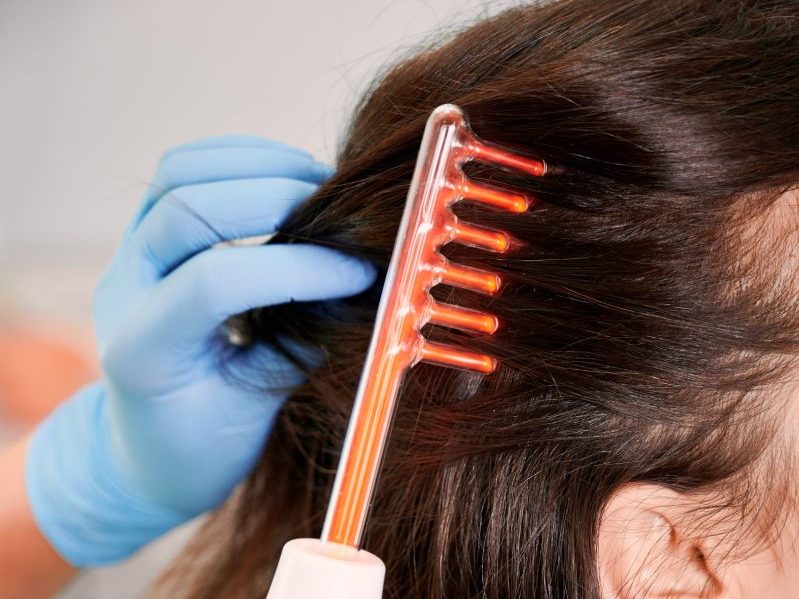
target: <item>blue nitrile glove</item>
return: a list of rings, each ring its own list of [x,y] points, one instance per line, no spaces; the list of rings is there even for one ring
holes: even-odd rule
[[[277,225],[329,175],[329,169],[302,151],[268,140],[246,137],[222,137],[180,146],[163,155],[152,187],[95,293],[94,318],[104,380],[81,390],[40,425],[33,436],[26,466],[27,488],[34,517],[46,538],[67,561],[78,567],[105,564],[127,557],[142,545],[180,523],[219,504],[255,465],[286,391],[269,394],[229,378],[219,358],[220,325],[227,317],[251,308],[299,300],[320,300],[356,294],[370,285],[376,276],[372,266],[336,251],[312,244],[209,248],[219,241],[274,232]],[[300,383],[301,375],[289,363],[261,345],[248,351],[257,353],[261,364],[265,356],[274,380],[252,381],[263,385]]]

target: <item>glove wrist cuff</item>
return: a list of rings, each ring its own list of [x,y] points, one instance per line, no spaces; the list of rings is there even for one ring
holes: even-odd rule
[[[109,433],[103,414],[107,400],[102,384],[96,383],[83,389],[57,409],[39,425],[32,438],[26,462],[26,485],[31,509],[38,527],[56,551],[69,563],[76,567],[84,567],[108,564],[124,559],[148,542],[188,519],[188,515],[164,510],[141,499],[121,480],[113,464],[108,438]]]

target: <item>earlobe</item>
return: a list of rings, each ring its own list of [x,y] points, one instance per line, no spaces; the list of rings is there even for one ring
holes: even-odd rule
[[[717,574],[707,558],[703,544],[703,535],[690,529],[687,519],[692,501],[674,491],[658,485],[642,484],[631,484],[620,489],[607,505],[601,519],[597,541],[597,565],[603,599],[688,599],[692,598],[713,599],[729,598]]]

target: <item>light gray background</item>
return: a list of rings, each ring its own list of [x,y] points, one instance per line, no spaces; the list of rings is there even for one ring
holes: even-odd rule
[[[325,160],[331,160],[343,126],[356,99],[382,66],[409,52],[417,43],[511,3],[476,0],[319,0],[312,2],[262,0],[139,0],[127,2],[103,0],[0,0],[0,302],[76,323],[89,323],[91,292],[162,153],[176,143],[223,133],[249,133],[272,137],[307,148]],[[64,597],[136,597],[178,542],[173,538],[129,563],[85,577]]]
[[[138,201],[161,153],[172,145],[195,138],[226,133],[250,133],[274,137],[306,148],[329,160],[332,156],[342,127],[354,103],[375,72],[435,32],[475,18],[504,4],[474,0],[345,0],[308,2],[265,0],[142,0],[128,2],[101,0],[1,0],[0,13],[0,290],[29,309],[86,320],[90,290]]]

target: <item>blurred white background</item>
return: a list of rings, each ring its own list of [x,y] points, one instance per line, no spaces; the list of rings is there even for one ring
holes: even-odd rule
[[[88,331],[92,291],[164,150],[177,143],[223,133],[259,134],[299,145],[330,162],[354,103],[379,70],[442,32],[493,12],[510,3],[473,0],[346,0],[309,2],[266,0],[143,0],[132,2],[99,0],[1,0],[0,5],[0,281],[0,305],[6,314],[39,317]],[[177,542],[168,539],[163,548],[145,552],[130,563],[85,577],[65,597],[138,597]]]
[[[164,150],[182,141],[224,133],[250,133],[274,137],[306,148],[330,161],[354,102],[378,70],[436,33],[492,10],[485,2],[474,0],[338,0],[334,2],[280,2],[276,0],[142,0],[135,2],[98,0],[3,0],[0,4],[0,236],[0,283],[6,295],[29,308],[80,320],[88,319],[90,292]]]

